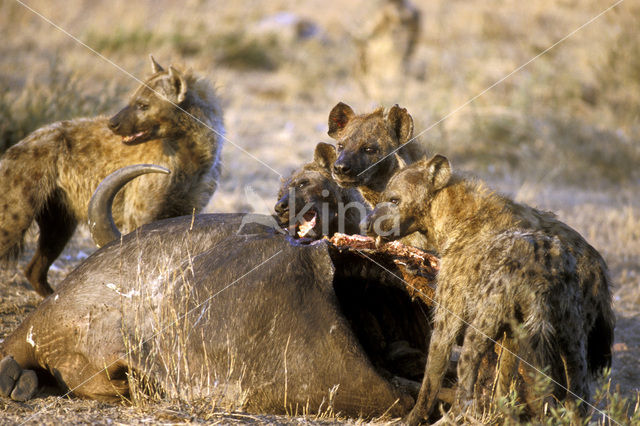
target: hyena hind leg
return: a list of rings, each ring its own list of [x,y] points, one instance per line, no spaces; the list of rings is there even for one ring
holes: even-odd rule
[[[61,194],[55,193],[48,201],[42,210],[36,215],[36,220],[39,226],[39,236],[37,249],[32,259],[25,269],[25,275],[35,290],[40,296],[45,297],[54,292],[49,284],[47,278],[49,268],[60,254],[72,236],[77,226],[77,221],[68,210],[62,199]]]
[[[519,361],[518,357],[519,345],[517,338],[507,336],[506,331],[502,340],[500,351],[499,362],[497,370],[497,378],[495,397],[503,397],[509,394],[512,382],[517,372]]]
[[[583,415],[588,411],[591,395],[591,386],[587,363],[585,337],[577,332],[563,339],[569,343],[563,347],[562,354],[566,376],[565,382],[567,383],[566,397],[568,400],[581,401],[579,408],[580,413]],[[574,338],[572,342],[571,337]]]
[[[458,378],[458,386],[456,396],[457,401],[463,409],[467,407],[473,398],[474,387],[476,383],[481,362],[483,358],[494,346],[496,339],[504,328],[502,322],[496,319],[500,317],[498,308],[489,306],[484,315],[476,318],[469,326],[466,331],[460,357],[457,368]],[[505,367],[505,374],[509,368]]]

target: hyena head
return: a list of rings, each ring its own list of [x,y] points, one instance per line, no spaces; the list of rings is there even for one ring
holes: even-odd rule
[[[429,230],[433,228],[433,220],[431,212],[431,204],[437,193],[448,185],[451,179],[451,167],[448,159],[441,155],[436,155],[429,160],[424,159],[417,162],[400,170],[392,177],[380,198],[380,202],[366,219],[365,224],[367,235],[374,237],[380,237],[384,240],[394,240],[419,231],[429,240]]]
[[[385,114],[381,107],[370,114],[356,115],[350,106],[340,102],[330,112],[328,121],[329,135],[336,140],[338,157],[333,166],[332,172],[335,179],[342,187],[366,187],[375,191],[381,192],[392,175],[404,162],[400,147],[411,139],[413,134],[413,119],[406,109],[395,105]]]
[[[320,143],[316,146],[313,161],[294,171],[291,176],[283,181],[278,194],[278,199],[275,209],[282,226],[288,228],[291,235],[295,237],[320,238],[324,235],[332,236],[335,232],[354,233],[359,232],[359,223],[366,215],[367,211],[364,201],[354,189],[341,188],[333,179],[331,173],[331,168],[337,157],[335,149],[331,144]]]
[[[133,93],[127,105],[108,121],[108,126],[114,133],[123,137],[123,143],[131,145],[154,139],[178,136],[183,126],[178,125],[178,121],[184,119],[180,110],[175,105],[180,106],[186,99],[188,90],[187,83],[181,73],[171,66],[167,72],[151,57],[153,75]]]

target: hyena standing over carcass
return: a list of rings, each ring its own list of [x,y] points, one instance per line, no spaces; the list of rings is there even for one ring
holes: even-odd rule
[[[457,400],[464,405],[472,398],[481,358],[493,348],[493,344],[506,331],[505,347],[539,371],[549,367],[548,373],[554,381],[554,397],[589,400],[591,379],[611,363],[611,349],[615,319],[612,309],[608,269],[602,257],[574,230],[553,216],[494,193],[481,184],[452,173],[448,159],[438,155],[429,161],[423,160],[398,172],[391,180],[381,197],[382,202],[367,219],[368,235],[389,239],[419,231],[440,254],[441,262],[437,283],[434,331],[431,337],[425,374],[417,402],[408,419],[411,424],[418,423],[432,412],[457,336],[464,334],[464,341],[458,365],[458,381]],[[389,228],[390,222],[399,223],[398,233]]]
[[[166,71],[151,58],[153,75],[133,93],[127,106],[112,118],[100,117],[57,122],[37,130],[9,149],[0,160],[0,258],[7,258],[16,254],[21,245],[24,234],[34,220],[39,224],[39,237],[37,251],[25,270],[26,276],[38,294],[45,296],[53,292],[47,280],[47,272],[72,235],[78,223],[86,222],[88,204],[94,190],[107,175],[124,166],[140,163],[151,163],[169,168],[171,175],[146,175],[127,185],[115,199],[114,214],[118,226],[128,231],[157,219],[188,214],[202,210],[215,190],[220,172],[220,155],[224,130],[222,111],[211,84],[189,72],[183,73],[171,67]]]

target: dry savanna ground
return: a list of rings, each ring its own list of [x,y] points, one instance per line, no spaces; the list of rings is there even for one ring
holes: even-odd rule
[[[340,100],[352,105],[357,112],[398,103],[413,115],[420,142],[431,152],[448,154],[455,167],[471,171],[517,199],[557,213],[559,217],[582,233],[603,255],[611,268],[617,324],[610,397],[601,403],[616,412],[621,423],[634,422],[623,415],[626,397],[632,411],[640,384],[640,37],[640,4],[634,0],[623,1],[549,51],[549,47],[613,4],[613,0],[452,1],[413,0],[422,13],[422,29],[412,61],[405,72],[388,75],[384,84],[368,83],[357,71],[357,39],[380,5],[380,1],[290,0],[224,2],[213,0],[166,1],[113,0],[107,3],[73,0],[65,2],[3,0],[0,4],[0,152],[43,124],[57,120],[116,112],[137,83],[130,76],[98,56],[97,52],[137,77],[147,76],[149,52],[162,62],[189,66],[214,80],[224,104],[228,140],[223,153],[224,168],[221,186],[207,207],[207,212],[266,211],[273,205],[281,176],[310,159],[316,142],[327,141],[327,113]],[[252,416],[218,410],[203,403],[168,402],[150,407],[111,405],[45,395],[24,405],[0,399],[0,417],[8,422],[29,423],[333,422],[345,420],[338,418]],[[40,302],[17,267],[0,270],[0,339],[9,332]],[[54,286],[93,249],[86,230],[81,228],[49,274]],[[18,264],[26,265],[37,233],[36,228],[28,234],[27,249]],[[93,49],[85,47],[28,9],[27,5]],[[487,91],[482,92],[537,55],[541,56]]]

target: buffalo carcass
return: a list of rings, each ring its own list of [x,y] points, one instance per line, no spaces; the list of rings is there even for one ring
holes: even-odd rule
[[[72,272],[12,334],[6,337],[0,351],[2,357],[12,355],[22,369],[41,369],[53,375],[59,383],[77,396],[105,400],[134,397],[132,388],[180,398],[210,398],[219,404],[252,412],[277,413],[306,410],[313,413],[331,404],[334,411],[353,416],[402,415],[412,407],[416,381],[420,381],[429,331],[427,310],[420,300],[413,300],[383,268],[361,257],[342,253],[325,241],[303,246],[265,226],[245,223],[241,233],[237,233],[245,215],[219,214],[169,219],[146,225],[97,251]],[[0,383],[12,383],[6,368],[0,372]],[[14,397],[21,399],[31,396],[17,391]],[[384,266],[393,271],[393,261]],[[4,386],[8,394],[12,386]]]

